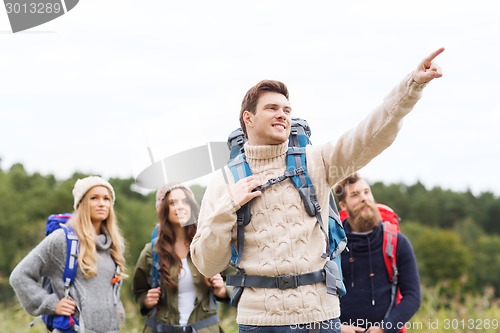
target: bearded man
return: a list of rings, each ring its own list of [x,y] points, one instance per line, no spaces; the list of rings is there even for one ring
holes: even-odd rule
[[[384,261],[383,250],[384,231],[379,212],[369,184],[356,173],[344,179],[335,186],[334,191],[341,208],[347,211],[349,217],[342,222],[347,235],[349,251],[345,251],[342,255],[342,268],[347,294],[340,299],[341,307],[341,313],[342,333],[362,332],[379,333],[394,333],[400,331],[420,307],[421,299],[419,276],[414,253],[409,240],[402,233],[398,233],[398,239],[396,257],[397,268],[399,273],[398,287],[402,295],[401,301],[396,305],[391,299],[391,285]]]

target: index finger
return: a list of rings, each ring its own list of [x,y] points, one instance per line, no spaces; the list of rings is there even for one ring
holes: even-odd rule
[[[443,47],[442,47],[433,52],[428,56],[424,59],[423,63],[427,65],[429,65],[432,61],[434,59],[446,49]]]

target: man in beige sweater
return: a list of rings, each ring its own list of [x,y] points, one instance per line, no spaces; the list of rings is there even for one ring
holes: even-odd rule
[[[283,175],[286,169],[286,157],[291,121],[291,108],[286,87],[282,82],[265,80],[250,89],[243,100],[240,115],[241,127],[249,141],[244,145],[245,156],[253,175],[234,182],[231,172],[226,168],[214,176],[207,187],[201,206],[198,229],[191,245],[192,260],[203,275],[212,276],[224,270],[229,264],[231,257],[231,246],[235,241],[237,210],[251,200],[251,219],[244,231],[244,252],[239,266],[244,268],[246,275],[273,277],[288,275],[301,275],[322,270],[328,259],[321,255],[325,252],[325,237],[315,217],[307,214],[299,194],[289,179],[278,183],[261,191],[252,191],[270,179]],[[306,147],[307,170],[317,194],[319,205],[326,208],[321,211],[323,221],[328,221],[328,200],[331,186],[364,166],[392,143],[401,127],[403,117],[412,110],[427,83],[442,76],[441,70],[432,60],[445,49],[441,47],[424,59],[415,70],[390,92],[381,105],[356,127],[342,135],[338,142]],[[321,281],[286,289],[250,287],[245,287],[238,303],[237,321],[240,331],[265,332],[299,332],[318,331],[340,333],[340,310],[338,296],[327,293],[326,283]]]

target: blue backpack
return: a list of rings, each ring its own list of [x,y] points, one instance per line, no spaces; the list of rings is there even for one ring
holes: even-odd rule
[[[237,213],[237,235],[236,248],[233,244],[232,251],[231,265],[238,271],[235,275],[228,275],[226,283],[235,287],[231,296],[231,303],[236,307],[245,286],[252,287],[286,289],[326,281],[328,293],[340,296],[344,295],[346,291],[343,281],[341,269],[341,253],[346,249],[347,240],[332,193],[330,191],[329,204],[328,234],[325,230],[321,214],[321,210],[314,187],[308,175],[306,160],[306,146],[310,144],[310,127],[304,119],[292,118],[292,123],[286,162],[287,169],[283,175],[269,180],[254,190],[262,190],[286,179],[290,178],[300,195],[308,215],[315,216],[318,223],[325,236],[325,251],[321,257],[330,259],[323,270],[299,275],[288,275],[275,277],[255,276],[246,275],[244,268],[240,267],[240,263],[244,249],[244,227],[250,223],[250,207],[251,201],[240,208]],[[237,129],[228,136],[228,146],[230,150],[230,159],[228,163],[228,167],[232,173],[235,182],[252,174],[249,166],[246,161],[243,146],[246,140],[242,129]]]
[[[69,289],[75,279],[77,271],[77,260],[79,248],[79,242],[76,232],[70,227],[65,224],[70,219],[72,215],[68,213],[63,214],[53,214],[49,216],[46,222],[46,236],[50,234],[54,231],[61,228],[65,231],[67,248],[66,263],[63,275],[65,297],[69,297]],[[41,319],[49,331],[56,329],[64,333],[73,333],[77,331],[79,324],[77,320],[72,316],[66,316],[53,314],[51,315],[42,315]],[[49,293],[53,293],[53,289],[51,283],[50,278],[46,277],[42,277],[42,285]],[[31,325],[33,326],[34,322]]]
[[[151,275],[152,279],[151,288],[155,288],[159,286],[160,286],[159,275],[160,267],[161,269],[158,253],[154,250],[155,244],[156,240],[157,241],[159,233],[159,224],[156,224],[155,228],[153,230],[151,237],[152,262],[152,271]]]

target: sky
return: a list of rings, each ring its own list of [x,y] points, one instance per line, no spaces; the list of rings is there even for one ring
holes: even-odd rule
[[[205,143],[226,141],[228,134],[239,126],[238,116],[242,98],[247,90],[262,79],[276,79],[287,84],[294,116],[306,119],[311,127],[313,144],[334,140],[369,114],[398,82],[415,69],[423,58],[439,47],[447,49],[435,59],[445,75],[426,86],[422,98],[407,117],[395,143],[361,170],[361,174],[371,181],[414,183],[419,181],[429,188],[437,186],[458,191],[471,190],[475,193],[490,191],[500,195],[500,182],[496,171],[500,169],[500,98],[500,30],[499,11],[495,0],[461,1],[442,0],[314,1],[277,0],[227,1],[179,1],[81,0],[75,8],[55,20],[23,32],[12,33],[6,11],[0,9],[0,167],[6,171],[13,163],[22,163],[28,172],[52,173],[62,180],[77,171],[107,177],[136,177],[153,162]],[[191,181],[205,185],[211,175]]]

